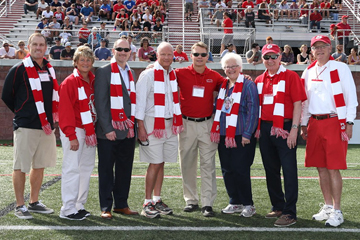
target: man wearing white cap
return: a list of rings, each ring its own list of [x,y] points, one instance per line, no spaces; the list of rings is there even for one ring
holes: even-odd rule
[[[346,64],[336,61],[330,56],[332,48],[330,39],[326,36],[319,35],[312,38],[311,43],[311,49],[316,61],[310,65],[302,74],[302,79],[304,80],[308,101],[304,102],[301,123],[302,137],[307,141],[305,157],[305,167],[317,167],[320,185],[325,203],[317,214],[313,215],[313,219],[320,221],[327,220],[324,225],[338,227],[344,220],[340,207],[340,203],[342,188],[342,178],[339,169],[346,169],[346,155],[348,142],[352,135],[352,130],[353,122],[356,116],[356,108],[358,104],[357,100],[355,84],[350,70]]]
[[[69,42],[68,41],[65,45],[65,49],[62,50],[61,53],[60,59],[63,60],[72,60],[75,52],[75,51],[76,50],[71,48],[71,43]]]
[[[296,204],[298,196],[297,161],[296,156],[298,129],[300,120],[301,106],[301,102],[306,100],[306,96],[304,88],[297,73],[286,69],[280,64],[281,58],[281,49],[275,44],[266,44],[262,50],[262,57],[266,70],[263,74],[257,77],[255,81],[258,89],[260,109],[259,121],[258,128],[255,135],[259,139],[259,143],[262,159],[266,174],[267,187],[272,205],[272,211],[265,216],[267,218],[280,218],[275,221],[274,225],[280,227],[285,227],[295,224],[297,220],[296,211]],[[282,189],[280,168],[282,169],[284,180],[284,193]]]

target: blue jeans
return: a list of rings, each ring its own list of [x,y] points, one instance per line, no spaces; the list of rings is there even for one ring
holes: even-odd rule
[[[30,11],[34,11],[35,14],[38,8],[38,5],[37,4],[33,6],[29,6],[25,4],[23,5],[24,13],[27,14],[29,10]]]
[[[310,30],[316,25],[318,30],[320,30],[320,21],[311,21],[310,24]]]

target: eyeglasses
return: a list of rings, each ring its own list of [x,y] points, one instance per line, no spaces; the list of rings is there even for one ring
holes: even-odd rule
[[[234,65],[232,66],[225,66],[224,69],[232,70],[240,66],[238,65]]]
[[[270,58],[274,60],[275,60],[280,56],[278,55],[265,55],[263,56],[264,60],[269,60]]]
[[[316,46],[317,47],[313,46],[310,48],[313,50],[323,50],[327,47],[331,45],[328,44],[324,44],[326,45]]]
[[[128,52],[132,49],[128,48],[117,47],[116,49],[115,47],[115,50],[121,52],[121,51]]]
[[[195,57],[202,56],[200,57],[205,57],[209,54],[205,53],[193,53],[191,54]]]

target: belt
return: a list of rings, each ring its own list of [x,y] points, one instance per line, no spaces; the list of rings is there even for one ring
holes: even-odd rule
[[[323,114],[319,115],[311,115],[311,117],[317,120],[322,120],[332,118],[337,117],[337,114]]]
[[[211,118],[211,116],[203,118],[194,118],[188,117],[184,115],[182,115],[183,118],[190,121],[198,122],[202,122]]]
[[[262,121],[260,122],[269,123],[273,123],[273,121],[260,120]],[[284,119],[284,123],[287,122],[289,122],[293,120],[291,119]]]
[[[173,118],[165,118],[165,120],[171,120]]]

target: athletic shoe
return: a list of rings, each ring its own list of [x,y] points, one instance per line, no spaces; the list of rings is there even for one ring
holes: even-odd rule
[[[22,219],[33,219],[33,217],[29,212],[25,205],[21,205],[23,206],[19,206],[15,208],[15,212],[14,215],[19,218]]]
[[[149,203],[145,205],[144,203],[143,207],[143,211],[142,209],[141,215],[142,215],[148,218],[159,218],[160,216],[160,212],[157,210],[156,210],[154,205],[150,202]]]
[[[221,210],[221,213],[227,214],[240,213],[241,213],[244,207],[244,206],[240,204],[241,205],[237,205],[229,204],[227,207]]]
[[[273,210],[275,211],[272,211],[267,214],[266,214],[265,218],[278,218],[282,215],[282,211],[277,210]]]
[[[159,200],[155,205],[155,209],[161,213],[161,214],[165,215],[169,215],[173,213],[173,210],[166,205],[162,200]]]
[[[256,215],[256,210],[254,206],[250,205],[248,205],[244,206],[244,207],[240,215],[240,216],[247,217],[252,217],[255,213]]]
[[[85,215],[84,215],[81,213],[77,212],[77,213],[70,214],[65,216],[66,215],[63,215],[60,213],[59,217],[63,219],[72,220],[84,220],[86,218]]]
[[[198,209],[199,207],[199,205],[197,204],[189,204],[185,206],[183,211],[186,212],[192,212]]]
[[[336,227],[343,223],[344,221],[343,215],[341,211],[339,210],[332,209],[332,210],[327,221],[325,223],[326,226],[331,226]]]
[[[281,217],[275,221],[274,226],[279,227],[285,227],[290,226],[296,223],[297,220],[293,218],[292,218],[290,214],[285,214],[287,215],[281,215]]]
[[[84,216],[85,217],[87,217],[91,215],[91,213],[84,209],[81,209],[77,212],[80,214]]]
[[[203,214],[204,217],[214,217],[215,215],[215,214],[211,206],[206,206],[201,208],[203,209],[201,210]]]
[[[28,207],[28,211],[31,212],[46,214],[50,214],[54,212],[54,210],[46,207],[46,205],[42,204],[41,201],[37,201],[33,203],[29,203]]]
[[[320,209],[318,213],[313,215],[311,219],[319,221],[328,220],[331,212],[333,208],[329,206],[322,203],[320,203]]]

